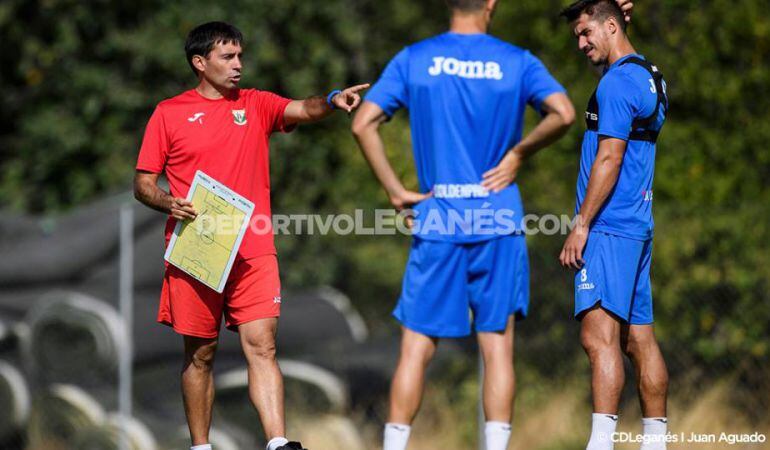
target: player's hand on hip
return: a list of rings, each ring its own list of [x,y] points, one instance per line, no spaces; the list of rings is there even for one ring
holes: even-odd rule
[[[171,216],[178,220],[194,220],[197,216],[197,212],[194,208],[192,202],[191,202],[184,198],[172,198],[170,208],[169,208]]]
[[[623,10],[624,16],[626,22],[630,22],[632,13],[634,6],[632,0],[616,0],[618,4],[621,8]]]
[[[340,92],[331,99],[336,108],[341,109],[349,113],[356,109],[361,104],[361,95],[358,93],[370,87],[370,83],[366,83],[350,87]]]
[[[569,234],[560,255],[560,263],[564,268],[580,270],[584,264],[583,253],[588,237],[589,230],[587,226],[580,223],[580,219],[578,219],[578,224]]]
[[[403,190],[395,194],[389,196],[389,200],[392,206],[398,211],[410,208],[420,202],[432,196],[432,193],[425,194],[407,190]]]
[[[418,203],[432,196],[432,193],[423,194],[421,193],[407,190],[403,190],[398,193],[389,196],[390,204],[399,212],[409,209]],[[409,214],[404,218],[407,227],[411,229],[414,223],[414,214]]]
[[[497,166],[483,174],[482,187],[488,191],[499,192],[507,187],[515,181],[517,174],[522,162],[521,157],[514,151],[509,151]]]

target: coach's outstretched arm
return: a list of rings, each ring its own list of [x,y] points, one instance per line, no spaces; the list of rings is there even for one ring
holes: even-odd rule
[[[284,112],[284,122],[289,125],[313,122],[321,120],[331,114],[336,108],[350,113],[358,107],[361,102],[361,98],[359,92],[370,87],[370,84],[361,84],[339,91],[332,92],[328,97],[315,96],[302,100],[295,100],[288,104]]]
[[[407,208],[425,199],[431,195],[407,190],[396,175],[386,155],[383,142],[379,133],[379,126],[389,119],[379,105],[369,101],[365,101],[357,113],[352,124],[352,132],[358,143],[367,161],[381,184],[385,190],[390,202],[397,211]]]
[[[576,218],[576,225],[568,236],[560,256],[560,263],[566,268],[581,269],[583,262],[582,254],[585,247],[590,229],[590,225],[616,185],[626,150],[627,142],[617,138],[601,137],[598,150],[589,178],[585,199]]]
[[[543,102],[541,108],[546,115],[532,131],[506,154],[498,165],[483,174],[482,186],[489,191],[498,192],[504,189],[513,182],[523,161],[541,149],[551,144],[563,136],[575,121],[575,111],[573,105],[565,93],[554,93],[546,98]]]

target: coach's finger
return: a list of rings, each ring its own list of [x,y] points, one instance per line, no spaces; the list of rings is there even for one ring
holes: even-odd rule
[[[191,206],[178,206],[177,209],[186,213],[190,215],[194,218],[198,214],[196,210],[193,206],[189,205]]]
[[[173,217],[178,220],[194,220],[195,218],[196,217],[184,211],[180,210],[172,210],[172,217]]]
[[[354,94],[360,91],[369,88],[371,85],[368,83],[364,83],[366,84],[362,84],[351,87],[345,90],[348,92],[352,94]]]

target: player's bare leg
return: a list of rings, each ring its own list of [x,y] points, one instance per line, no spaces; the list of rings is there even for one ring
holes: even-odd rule
[[[514,319],[511,315],[504,331],[499,333],[489,332],[478,332],[478,340],[485,367],[483,385],[483,403],[485,416],[488,421],[508,422],[512,421],[513,406],[515,387],[515,375],[513,362],[514,354]]]
[[[208,444],[211,415],[214,397],[214,390],[212,370],[217,346],[217,338],[210,339],[188,336],[184,336],[185,356],[181,379],[184,407],[193,446]]]
[[[666,449],[663,440],[667,431],[667,407],[668,373],[666,365],[657,342],[652,325],[630,325],[623,327],[622,334],[623,349],[632,361],[635,368],[643,418],[643,431],[646,436],[650,436],[642,446],[642,449]]]
[[[407,425],[411,424],[419,409],[423,396],[425,372],[428,365],[435,353],[439,339],[429,337],[406,328],[402,326],[402,336],[399,360],[391,385],[389,414],[388,422]]]
[[[483,397],[483,403],[486,422],[485,428],[486,446],[488,450],[502,450],[507,448],[511,432],[511,424],[515,392],[514,349],[514,317],[510,315],[504,332],[478,332],[478,340],[484,364]]]
[[[623,333],[623,349],[632,361],[635,368],[642,412],[645,417],[665,417],[668,385],[668,371],[656,339],[652,325],[632,325],[624,327]]]
[[[621,322],[605,310],[599,307],[595,307],[587,312],[581,320],[581,343],[590,361],[592,376],[592,393],[593,401],[592,432],[587,446],[587,450],[610,450],[614,448],[613,442],[610,438],[615,431],[618,419],[617,415],[621,393],[625,379],[620,339],[621,329]]]
[[[284,403],[284,395],[283,378],[276,357],[275,337],[278,323],[276,317],[252,321],[238,326],[241,344],[248,364],[248,374],[249,396],[259,415],[267,440],[285,436]]]
[[[590,361],[592,376],[592,391],[594,412],[615,415],[618,411],[620,397],[625,378],[620,342],[620,334],[621,324],[617,319],[604,309],[597,307],[586,313],[581,322],[581,343]]]
[[[389,417],[384,429],[383,450],[406,450],[411,430],[411,424],[420,407],[423,395],[425,374],[426,368],[434,355],[438,344],[438,339],[429,337],[402,326],[402,337],[398,364],[391,384]]]

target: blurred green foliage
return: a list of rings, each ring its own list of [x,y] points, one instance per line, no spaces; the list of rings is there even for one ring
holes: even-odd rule
[[[246,69],[242,84],[301,98],[353,83],[371,81],[401,47],[445,30],[448,16],[442,0],[330,0],[315,3],[304,0],[158,1],[113,2],[105,0],[4,0],[0,5],[0,103],[0,205],[10,210],[38,213],[64,210],[109,192],[128,190],[143,128],[156,102],[195,85],[184,57],[183,38],[194,25],[211,19],[234,22],[245,34]],[[674,368],[706,367],[718,371],[767,367],[770,342],[768,226],[770,161],[770,21],[765,0],[717,0],[695,3],[685,0],[639,0],[630,33],[638,50],[657,63],[667,77],[672,108],[659,145],[655,191],[657,229],[653,272],[658,328]],[[351,119],[340,113],[327,121],[272,140],[273,211],[335,213],[386,206],[386,200],[347,130]],[[277,237],[285,285],[332,284],[348,292],[376,329],[391,331],[395,324],[385,319],[397,296],[409,242],[404,236],[313,236]],[[533,293],[531,318],[520,327],[522,347],[533,355],[530,362],[538,371],[567,374],[578,352],[575,325],[571,320],[571,277],[558,267],[556,257],[564,239],[557,236],[536,236],[530,239]],[[534,51],[568,89],[580,111],[597,82],[566,26],[557,15],[565,0],[501,0],[491,33]],[[566,138],[529,161],[519,178],[528,211],[538,213],[572,213],[582,123],[578,123]],[[408,186],[416,187],[406,112],[383,128],[390,157]]]

